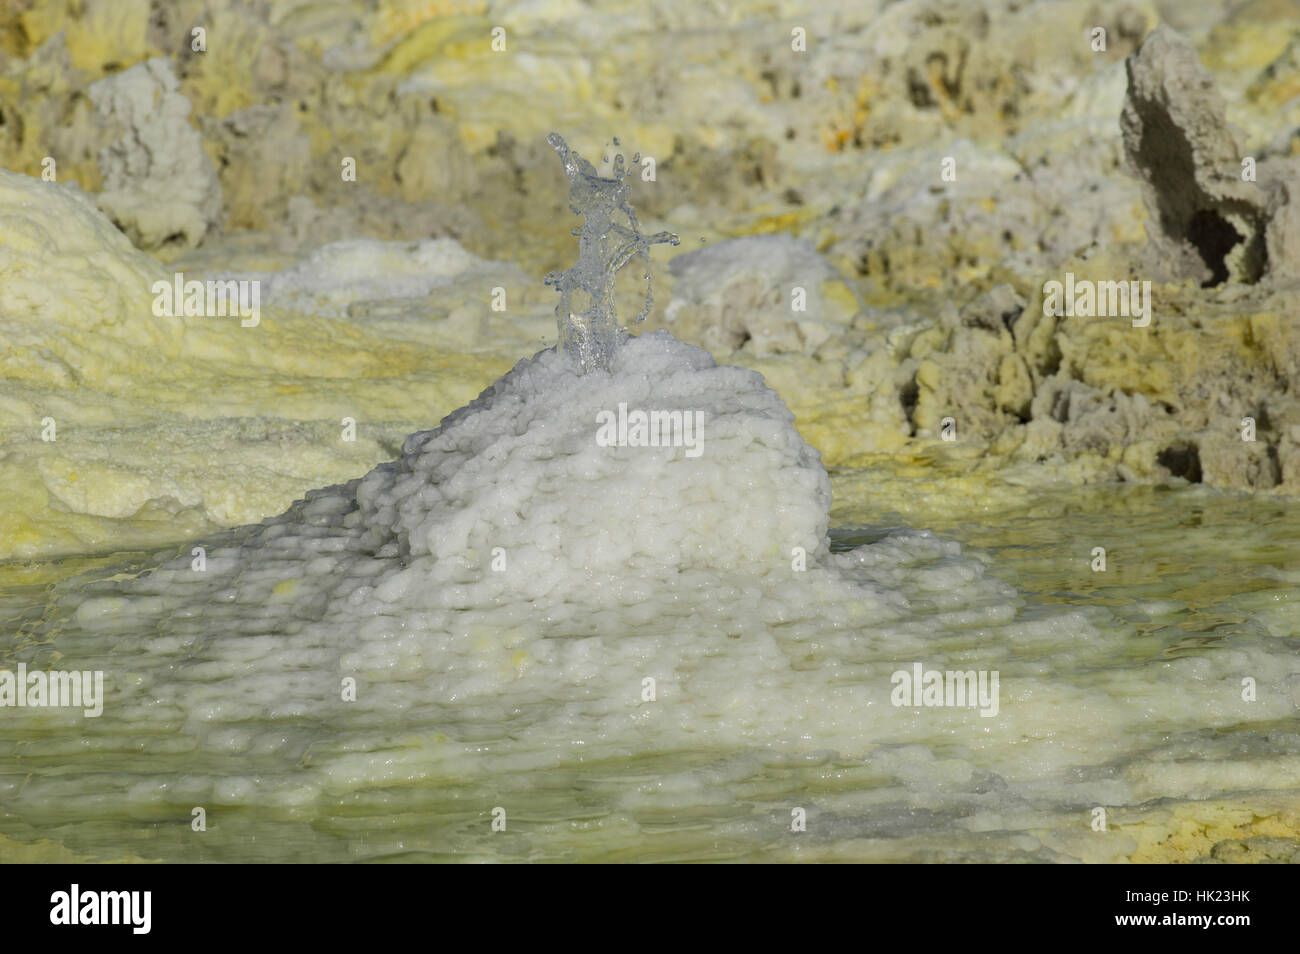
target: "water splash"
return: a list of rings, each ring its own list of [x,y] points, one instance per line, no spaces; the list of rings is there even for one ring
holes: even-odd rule
[[[642,234],[629,200],[628,174],[621,151],[614,154],[613,179],[600,176],[590,162],[568,147],[561,135],[552,132],[546,139],[560,157],[570,182],[570,209],[585,218],[582,226],[571,233],[579,238],[579,258],[568,270],[548,273],[545,284],[556,286],[561,296],[556,309],[560,351],[579,360],[584,374],[598,368],[609,370],[621,329],[618,324],[615,291],[615,276],[633,257],[642,257],[647,265],[645,302],[635,321],[642,321],[649,313],[653,300],[651,275],[648,268],[650,245],[665,243],[679,245],[678,235],[664,231],[648,237]]]

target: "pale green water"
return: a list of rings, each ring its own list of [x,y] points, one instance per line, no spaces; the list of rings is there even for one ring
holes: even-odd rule
[[[207,805],[209,831],[191,832],[186,779],[194,774],[293,775],[283,759],[196,751],[178,728],[171,745],[127,737],[98,738],[107,723],[52,749],[2,710],[0,726],[0,836],[19,842],[43,841],[36,854],[53,857],[55,844],[92,858],[184,861],[729,860],[852,858],[883,860],[1067,860],[1063,846],[1088,838],[1079,806],[1033,801],[1033,786],[1008,788],[963,738],[926,738],[936,760],[951,756],[977,765],[974,773],[949,784],[937,773],[908,783],[907,770],[826,752],[794,753],[767,749],[642,751],[632,735],[586,760],[579,747],[550,767],[512,766],[508,741],[530,725],[530,712],[520,708],[505,725],[476,725],[487,771],[451,761],[444,776],[329,795],[299,805]],[[1295,658],[1300,627],[1300,507],[1286,500],[1221,496],[1202,491],[1122,487],[1028,494],[1021,512],[927,525],[984,555],[993,574],[1014,585],[1024,602],[1019,619],[1049,616],[1063,607],[1084,608],[1098,633],[1122,638],[1123,651],[1054,676],[1084,688],[1124,672],[1147,673],[1153,661],[1219,654],[1235,646],[1262,644],[1274,659]],[[1143,756],[1178,764],[1201,757],[1285,760],[1300,750],[1300,727],[1292,718],[1204,728],[1182,716],[1165,750]],[[40,629],[44,586],[11,586],[0,591],[6,638]],[[904,522],[860,508],[836,507],[833,535],[837,548],[871,541]],[[121,797],[123,778],[167,778],[171,795],[144,804]],[[1275,776],[1242,791],[1213,793],[1246,806],[1280,788]],[[392,746],[438,744],[403,734],[404,715],[393,715]],[[1027,660],[1056,658],[1062,647],[1027,644],[1017,650]],[[296,757],[301,770],[334,753],[315,743]],[[29,786],[54,780],[58,798],[17,798]],[[1081,759],[1075,773],[1105,779],[1118,770]],[[789,832],[791,805],[808,810],[808,831]],[[508,831],[490,831],[490,808],[508,806]],[[1094,574],[1089,565],[1094,545],[1108,548],[1108,570]],[[999,823],[991,830],[980,820],[994,799]],[[0,657],[0,668],[12,667],[8,648]]]

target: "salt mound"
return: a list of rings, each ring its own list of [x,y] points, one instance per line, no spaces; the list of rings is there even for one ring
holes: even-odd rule
[[[353,239],[325,245],[294,266],[274,274],[250,276],[262,278],[267,301],[304,313],[335,317],[349,315],[349,306],[358,301],[421,298],[468,275],[489,274],[498,282],[505,276],[522,285],[527,277],[516,267],[481,259],[468,252],[454,239],[446,237],[409,242],[386,242],[373,239]]]
[[[553,348],[527,359],[433,430],[408,436],[400,458],[346,484],[314,491],[283,514],[215,537],[204,572],[193,572],[186,554],[137,582],[141,590],[181,601],[263,603],[267,633],[284,623],[274,595],[290,595],[291,618],[400,616],[405,631],[440,635],[458,619],[503,608],[556,611],[543,619],[569,620],[557,607],[642,609],[652,617],[666,600],[682,608],[708,602],[713,613],[727,604],[718,586],[726,579],[742,580],[751,593],[789,586],[792,577],[829,566],[828,515],[832,492],[818,453],[801,439],[782,400],[755,371],[717,365],[708,354],[661,331],[627,340],[615,353],[613,371],[588,373]],[[608,446],[602,435],[617,436],[617,419],[644,412],[694,421],[689,430],[664,428],[658,446]],[[92,624],[100,616],[93,603],[77,615]],[[729,625],[736,632],[747,627],[740,613]]]
[[[738,276],[754,277],[765,281],[768,287],[782,288],[792,284],[814,285],[820,281],[838,277],[834,269],[809,240],[782,233],[740,237],[720,242],[674,257],[669,266],[677,281],[666,313],[670,321],[680,308],[689,303],[722,303],[722,291]]]
[[[669,267],[676,281],[664,316],[679,336],[699,342],[714,352],[729,353],[742,348],[758,356],[813,351],[832,334],[842,334],[853,318],[854,309],[824,293],[823,284],[839,280],[837,272],[808,240],[781,233],[729,239],[673,258]],[[791,310],[792,293],[797,289],[804,300],[798,310]]]
[[[373,470],[356,488],[357,520],[366,527],[365,540],[381,555],[421,558],[378,590],[384,601],[447,601],[445,585],[462,580],[454,598],[478,605],[496,599],[611,599],[634,602],[650,583],[666,583],[688,568],[788,573],[793,547],[812,555],[825,553],[831,488],[818,454],[795,432],[792,415],[758,372],[716,365],[708,354],[661,332],[629,340],[615,352],[613,374],[584,374],[553,349],[522,362],[475,401],[449,416],[438,429],[408,437],[400,461]],[[661,444],[681,436],[681,446],[599,446],[598,420],[617,420],[620,404],[628,412],[667,412],[695,428],[667,429]],[[492,552],[500,548],[509,572],[489,571]]]

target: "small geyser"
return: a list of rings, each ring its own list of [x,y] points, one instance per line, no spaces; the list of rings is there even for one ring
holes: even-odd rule
[[[579,238],[579,258],[570,269],[546,275],[546,284],[556,286],[561,296],[556,309],[560,351],[578,359],[584,374],[597,368],[608,370],[620,333],[615,296],[615,276],[629,261],[638,256],[649,262],[649,246],[659,244],[679,245],[678,236],[665,230],[648,237],[642,234],[634,211],[629,202],[628,171],[622,153],[615,152],[612,178],[601,177],[591,163],[568,146],[560,135],[552,132],[547,139],[562,161],[570,183],[570,209],[585,218],[583,225],[572,233]],[[648,268],[644,276],[647,282],[645,304],[633,323],[643,321],[652,306],[652,278]],[[633,157],[633,165],[639,161],[639,155]]]

